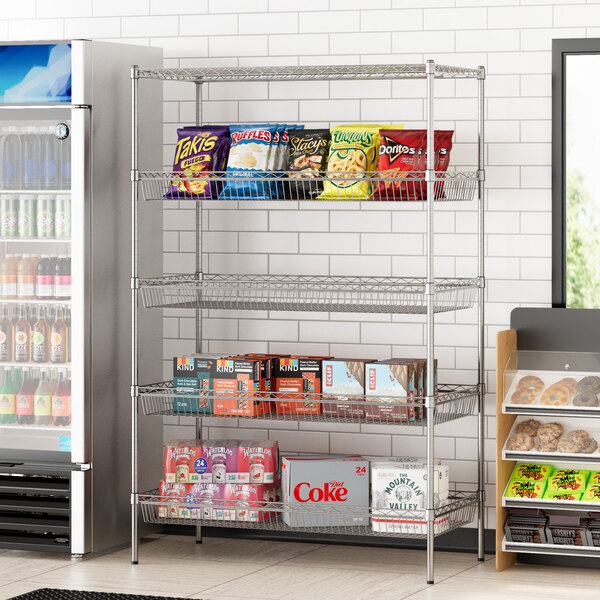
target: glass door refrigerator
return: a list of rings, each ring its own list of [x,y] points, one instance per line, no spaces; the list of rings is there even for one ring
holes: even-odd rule
[[[0,45],[0,548],[60,551],[78,555],[119,545],[129,539],[131,402],[130,397],[130,250],[131,214],[130,203],[130,65],[163,66],[160,49],[79,40]],[[137,117],[145,140],[142,160],[161,161],[162,151],[162,91],[159,87]],[[140,475],[150,486],[157,480],[161,449],[147,445]],[[161,245],[154,243],[143,252],[149,265],[162,265]],[[162,349],[149,347],[145,367],[160,370]],[[140,226],[150,233],[162,220],[151,212]],[[145,322],[138,335],[156,335],[159,323]],[[157,433],[148,419],[147,440]],[[158,229],[152,239],[163,239]]]

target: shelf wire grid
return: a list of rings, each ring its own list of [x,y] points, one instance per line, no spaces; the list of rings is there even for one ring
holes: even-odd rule
[[[204,82],[241,81],[299,81],[322,80],[369,80],[392,79],[426,79],[426,66],[423,62],[415,64],[381,65],[286,66],[258,67],[225,67],[137,69],[137,78],[155,79],[173,81]],[[485,70],[481,68],[470,68],[433,64],[434,76],[438,78],[470,78],[481,79],[485,78]]]
[[[164,381],[139,387],[139,394],[144,414],[152,416],[188,416],[218,418],[237,418],[274,421],[315,422],[369,424],[393,424],[420,427],[427,425],[428,416],[424,397],[418,396],[409,399],[405,397],[379,396],[366,401],[364,396],[335,396],[315,393],[297,394],[286,392],[221,392],[209,389],[190,392],[189,388],[175,388],[172,381]],[[438,385],[434,411],[434,424],[441,424],[476,414],[481,386],[471,385]]]
[[[290,503],[280,502],[225,500],[160,496],[157,489],[138,496],[144,521],[148,523],[187,525],[297,532],[338,534],[364,536],[383,536],[413,538],[425,538],[427,527],[425,510],[402,510],[386,508],[345,506],[338,507],[333,504],[317,504],[309,506],[296,502]],[[448,500],[435,509],[435,534],[439,535],[471,523],[474,519],[478,497],[477,492],[452,491]],[[374,516],[377,521],[371,527],[371,520]]]
[[[260,275],[220,275],[202,274],[200,279],[193,275],[186,274],[139,280],[144,308],[209,309],[381,313],[427,314],[426,280],[421,278]],[[436,313],[448,312],[472,308],[477,298],[478,278],[445,278],[435,280],[435,290],[434,309]]]
[[[179,172],[155,172],[144,171],[139,173],[142,200],[148,201],[180,201],[187,202],[209,200],[238,201],[381,201],[420,202],[427,199],[427,186],[424,172],[379,171],[351,172],[323,172],[316,176],[308,176],[305,172],[294,173],[287,171],[249,172],[205,171],[191,177]],[[434,201],[471,201],[476,195],[481,175],[476,171],[450,171],[446,172],[436,172],[434,186]]]

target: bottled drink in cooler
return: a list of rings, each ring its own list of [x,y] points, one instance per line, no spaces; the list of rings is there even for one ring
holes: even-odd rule
[[[36,238],[37,206],[37,200],[34,195],[24,194],[18,198],[18,216],[17,233],[19,238],[26,239]]]
[[[54,196],[47,194],[43,194],[38,197],[37,208],[37,219],[36,234],[38,238],[55,238],[55,200]]]
[[[46,307],[42,305],[43,306],[38,307],[37,317],[32,328],[32,362],[47,363],[49,358],[50,327],[49,326],[46,313]]]
[[[71,197],[67,194],[60,194],[56,196],[55,205],[55,234],[56,238],[65,239],[71,239]]]
[[[30,299],[35,298],[35,282],[37,267],[37,262],[34,257],[28,254],[23,254],[18,264],[17,271],[17,296],[22,299]]]
[[[53,363],[64,363],[68,361],[68,328],[65,320],[63,307],[56,307],[54,320],[51,325],[51,334],[50,361]]]
[[[15,190],[21,188],[21,166],[22,154],[21,139],[17,127],[11,126],[4,129],[1,150],[1,156],[2,160],[1,165],[2,188],[8,190]]]
[[[13,381],[13,374],[12,369],[5,369],[3,385],[0,388],[0,424],[13,424],[17,422],[16,407],[16,396],[15,381]]]
[[[15,331],[14,360],[17,362],[31,362],[31,328],[26,311],[26,307],[23,305],[19,305],[18,315],[18,319],[15,325]]]
[[[47,255],[42,255],[42,256],[37,266],[36,285],[36,293],[38,298],[43,299],[50,299],[54,297],[54,273],[55,269],[51,258]]]
[[[55,286],[54,291],[54,297],[57,299],[67,299],[71,297],[71,258],[61,254],[56,261],[54,274],[55,272],[54,282]]]
[[[66,371],[61,370],[59,373],[59,379],[56,388],[52,397],[52,417],[54,426],[66,426],[70,425],[71,419],[71,384],[70,379],[67,378]]]
[[[38,133],[38,128],[34,126],[27,126],[23,138],[23,148],[24,168],[23,185],[24,189],[41,189],[41,142]]]
[[[34,423],[34,401],[35,393],[39,383],[39,375],[35,369],[29,369],[28,374],[23,376],[23,380],[16,397],[16,402],[17,422],[21,425],[30,425]]]
[[[0,236],[3,238],[16,238],[18,235],[18,215],[19,201],[17,196],[13,194],[5,194],[0,197]]]
[[[14,331],[14,325],[12,321],[9,317],[9,308],[7,304],[3,304],[2,309],[2,313],[0,319],[0,362],[11,362],[13,359]]]
[[[68,138],[59,141],[60,153],[61,179],[60,189],[64,190],[71,190],[71,149],[70,138]]]
[[[54,387],[49,377],[47,370],[41,370],[41,377],[34,394],[34,423],[37,425],[50,425],[52,422],[52,396],[54,389]]]
[[[55,126],[43,127],[41,132],[42,148],[42,173],[43,189],[56,189],[60,187],[60,175],[58,167],[60,162],[60,146],[55,134]]]

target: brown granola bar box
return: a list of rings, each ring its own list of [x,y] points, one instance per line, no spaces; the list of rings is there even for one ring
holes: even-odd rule
[[[329,394],[348,401],[346,402],[323,402],[323,416],[345,418],[364,418],[365,414],[364,401],[365,365],[374,361],[372,359],[335,358],[333,359],[323,360],[323,395],[325,400]]]

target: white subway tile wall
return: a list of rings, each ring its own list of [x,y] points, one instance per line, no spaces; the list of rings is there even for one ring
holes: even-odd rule
[[[486,200],[487,340],[486,462],[487,490],[493,494],[494,449],[495,332],[508,326],[511,309],[521,305],[550,306],[551,208],[550,123],[551,39],[597,36],[600,1],[477,0],[309,0],[300,5],[289,0],[74,0],[2,2],[1,36],[11,40],[70,37],[86,37],[163,47],[165,66],[283,65],[421,62],[430,57],[443,64],[484,65],[488,69],[486,111],[487,196]],[[376,203],[213,203],[204,210],[204,268],[213,273],[249,273],[341,275],[423,275],[424,215],[422,207]],[[203,116],[206,122],[278,120],[318,127],[346,121],[405,122],[407,127],[424,127],[424,83],[408,82],[337,82],[249,84],[212,84],[204,90]],[[204,350],[220,352],[271,351],[326,353],[380,358],[405,354],[425,356],[423,318],[288,313],[204,311]],[[283,451],[360,452],[371,455],[402,454],[420,456],[426,451],[420,429],[384,426],[329,426],[289,423],[243,423],[239,431],[218,419],[205,422],[204,435],[268,437],[279,440]],[[476,275],[475,204],[439,206],[436,219],[436,267],[440,276]],[[476,164],[476,86],[471,81],[437,82],[435,112],[443,127],[457,130],[451,164],[468,168]],[[442,316],[436,329],[441,380],[467,383],[476,380],[476,314],[473,310]],[[449,463],[456,487],[471,488],[476,481],[476,418],[438,427],[437,454]],[[164,209],[164,269],[166,273],[194,271],[194,212],[176,207]],[[193,85],[170,83],[164,85],[164,166],[170,169],[177,126],[194,123]],[[165,310],[164,339],[164,376],[169,377],[173,353],[194,351],[194,312]],[[169,419],[164,431],[165,439],[192,436],[195,430],[189,419]],[[487,501],[490,511],[495,499],[490,495]]]

